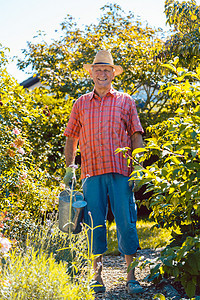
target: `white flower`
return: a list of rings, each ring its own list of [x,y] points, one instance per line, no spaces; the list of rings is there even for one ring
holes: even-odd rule
[[[19,148],[18,151],[20,153],[23,155],[25,154],[25,152],[23,148]]]
[[[23,171],[22,176],[25,180],[27,178],[27,174],[28,173],[24,172]]]
[[[2,237],[0,237],[0,251],[4,254],[8,252],[12,245],[10,241],[6,238]]]
[[[60,187],[61,189],[65,189],[65,185],[62,183],[61,182]]]
[[[19,135],[20,134],[20,130],[18,128],[14,128],[13,131],[14,134]]]

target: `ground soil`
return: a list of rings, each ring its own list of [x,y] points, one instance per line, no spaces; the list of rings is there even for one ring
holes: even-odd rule
[[[126,288],[126,265],[125,260],[123,256],[110,256],[104,256],[103,266],[104,264],[103,273],[103,277],[104,283],[106,287],[106,292],[102,294],[97,294],[95,297],[96,300],[132,299],[145,299],[143,300],[153,299],[154,295],[161,293],[168,299],[178,300],[179,299],[187,299],[183,291],[179,285],[176,290],[174,283],[169,281],[163,285],[157,286],[153,283],[146,280],[145,279],[150,272],[150,270],[148,266],[141,270],[137,267],[135,272],[136,278],[144,289],[144,293],[140,295],[132,296],[127,293]],[[149,260],[154,260],[158,257],[160,253],[160,249],[154,250],[149,249],[139,250],[137,255]]]

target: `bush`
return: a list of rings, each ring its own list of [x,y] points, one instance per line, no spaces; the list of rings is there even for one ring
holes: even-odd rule
[[[154,218],[159,227],[173,228],[172,237],[172,242],[161,255],[162,264],[159,268],[155,268],[154,278],[160,278],[166,274],[175,276],[176,280],[181,281],[188,296],[192,298],[199,283],[200,271],[200,267],[197,262],[199,258],[200,220],[200,209],[199,205],[200,193],[200,136],[199,132],[200,124],[200,103],[199,99],[200,89],[199,84],[200,76],[200,69],[197,68],[196,73],[192,73],[179,67],[176,67],[178,60],[173,64],[165,66],[173,69],[175,74],[172,82],[167,85],[162,92],[167,93],[170,100],[174,105],[178,107],[173,118],[158,124],[149,128],[152,138],[148,139],[145,149],[145,155],[146,157],[156,154],[158,159],[153,165],[145,168],[135,158],[134,161],[137,166],[132,175],[134,179],[141,179],[141,184],[148,183],[148,191],[153,190],[153,195],[150,200],[145,202],[152,210],[151,216]],[[193,266],[196,261],[196,267]]]
[[[61,143],[61,137],[65,123],[69,113],[69,103],[60,107],[64,100],[59,100],[55,105],[55,99],[43,92],[35,90],[34,92],[26,91],[10,77],[5,70],[0,69],[0,94],[1,100],[0,123],[0,167],[1,171],[0,178],[0,209],[4,211],[8,211],[9,215],[12,220],[16,217],[22,219],[41,217],[46,212],[56,209],[58,190],[60,187],[60,177],[62,177],[64,162],[64,156],[61,160],[61,149],[55,148],[52,143]],[[43,112],[44,104],[50,101],[52,106],[52,114],[50,120]],[[57,167],[59,171],[57,175],[62,174],[58,178],[52,175]],[[52,161],[52,153],[55,152],[54,158]],[[48,131],[48,138],[44,133]],[[47,163],[49,157],[51,163]]]
[[[58,264],[52,256],[48,257],[44,254],[30,249],[25,255],[17,254],[12,252],[9,259],[0,274],[1,285],[0,294],[0,299],[8,299],[12,300],[17,299],[23,300],[30,299],[64,299],[94,299],[93,295],[88,286],[86,282],[72,283],[70,276],[66,272],[66,264],[61,262]]]

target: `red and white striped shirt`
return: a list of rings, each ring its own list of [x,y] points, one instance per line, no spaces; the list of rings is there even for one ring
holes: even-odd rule
[[[130,170],[127,166],[126,158],[124,158],[122,152],[115,154],[116,148],[131,147],[131,141],[130,137],[136,132],[144,133],[138,116],[134,100],[127,94],[114,90],[112,87],[109,92],[102,99],[93,91],[80,97],[74,104],[68,124],[63,135],[72,137],[79,138],[79,143],[81,154],[81,177],[82,179],[88,176],[94,176],[112,172],[121,174],[126,176],[130,175]]]

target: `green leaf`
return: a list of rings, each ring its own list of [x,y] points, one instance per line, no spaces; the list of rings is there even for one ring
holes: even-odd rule
[[[129,147],[125,147],[123,148],[118,148],[115,150],[115,154],[122,152],[124,153],[128,151],[130,148]]]
[[[139,153],[147,152],[148,151],[144,148],[137,148],[132,151],[132,155],[134,156]]]
[[[191,137],[194,139],[196,139],[197,133],[198,132],[194,131],[191,133]]]
[[[188,256],[188,260],[187,261],[190,267],[191,267],[191,272],[189,272],[193,275],[200,275],[200,252],[197,252],[193,253]]]
[[[176,73],[176,69],[173,65],[169,64],[162,64],[162,67],[169,69],[175,73]]]
[[[187,293],[187,296],[191,298],[195,296],[196,286],[191,279],[190,281],[186,282],[185,286],[184,284],[186,295]]]
[[[128,273],[133,269],[138,266],[139,262],[137,258],[133,258],[133,262],[130,262],[132,263],[128,266],[127,270],[127,274]]]
[[[166,158],[165,162],[169,161],[170,160],[176,164],[178,164],[178,165],[182,162],[176,157],[178,156],[171,156],[167,158]]]
[[[144,171],[145,169],[140,165],[134,165],[134,171]]]

